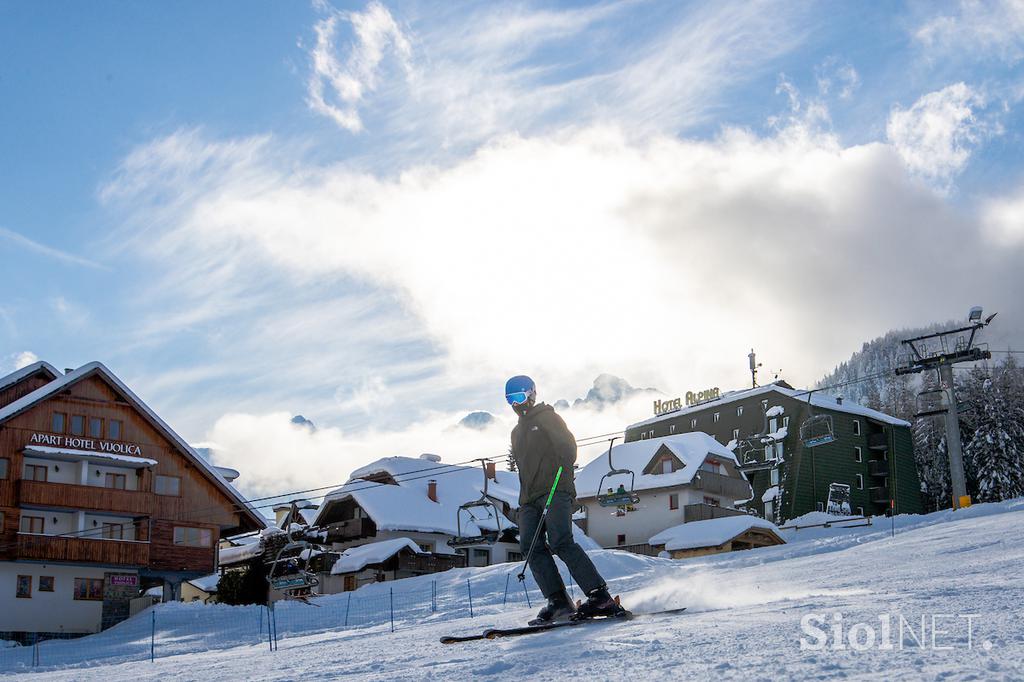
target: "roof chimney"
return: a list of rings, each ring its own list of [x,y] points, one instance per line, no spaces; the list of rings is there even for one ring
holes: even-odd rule
[[[70,374],[75,370],[72,368],[65,368],[64,371],[65,375]]]
[[[842,405],[843,401],[843,395],[842,397],[841,395],[836,398],[836,402],[838,405]]]
[[[434,502],[438,502],[437,493],[437,480],[429,480],[427,486],[427,494],[429,499]]]
[[[497,482],[496,475],[496,464],[493,462],[487,462],[485,465],[486,477],[496,482]]]

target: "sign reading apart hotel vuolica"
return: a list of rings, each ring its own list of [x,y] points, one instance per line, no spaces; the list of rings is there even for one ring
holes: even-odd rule
[[[695,405],[720,398],[720,390],[718,386],[698,392],[688,391],[685,395],[685,405],[690,406]],[[683,404],[682,399],[676,398],[669,400],[655,400],[653,404],[654,408],[654,414],[658,415],[681,409]]]
[[[53,447],[64,447],[79,450],[92,450],[104,453],[138,456],[142,455],[141,446],[135,444],[97,440],[79,437],[39,433],[33,433],[28,443]]]

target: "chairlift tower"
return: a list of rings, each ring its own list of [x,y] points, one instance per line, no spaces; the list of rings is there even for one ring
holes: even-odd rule
[[[947,449],[949,460],[954,509],[959,508],[967,496],[960,433],[958,411],[954,389],[953,366],[960,363],[975,362],[991,358],[991,353],[985,344],[975,344],[976,335],[993,320],[996,313],[982,319],[982,307],[976,306],[969,311],[969,325],[901,341],[909,350],[895,371],[897,375],[919,373],[931,369],[937,369],[940,381],[940,391],[924,391],[919,394],[917,417],[944,414]]]

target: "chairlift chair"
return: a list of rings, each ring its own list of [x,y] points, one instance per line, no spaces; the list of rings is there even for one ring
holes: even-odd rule
[[[948,393],[945,389],[939,388],[921,391],[918,395],[916,401],[917,410],[915,416],[923,417],[947,413],[949,406]]]
[[[287,555],[295,550],[300,551],[311,548],[311,543],[304,539],[295,537],[290,523],[287,533],[288,541],[277,551],[268,571],[267,580],[272,589],[283,592],[286,598],[303,599],[307,597],[313,587],[319,585],[319,580],[314,573],[299,566],[299,557]],[[298,515],[297,506],[293,501],[291,515],[293,519]]]
[[[601,478],[598,486],[597,495],[598,504],[603,507],[616,507],[639,504],[639,495],[634,491],[635,477],[635,472],[627,469],[616,469],[612,462],[612,449],[616,438],[612,438],[609,443],[608,458],[609,471]],[[622,492],[613,491],[605,494],[601,492],[604,488],[604,482],[607,478],[626,474],[630,475],[630,487]]]
[[[477,500],[460,505],[457,514],[457,536],[449,539],[447,543],[450,547],[458,548],[481,544],[493,545],[501,535],[501,525],[500,520],[501,512],[495,503],[488,495],[487,459],[480,459],[484,475],[484,485],[481,497]],[[462,528],[463,512],[467,513],[470,519],[477,520],[471,511],[475,508],[488,508],[488,518],[490,518],[492,510],[495,519],[496,529],[493,533],[489,531],[480,535],[470,536],[463,535]]]
[[[812,448],[835,441],[832,416],[826,414],[814,415],[811,399],[813,391],[808,393],[808,401],[809,416],[800,426],[800,439],[804,447]]]

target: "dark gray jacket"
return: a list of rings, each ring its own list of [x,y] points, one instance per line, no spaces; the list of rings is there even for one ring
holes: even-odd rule
[[[549,404],[540,403],[529,410],[525,417],[521,417],[511,436],[512,454],[518,469],[521,491],[519,500],[521,505],[548,496],[559,465],[564,468],[556,490],[567,492],[575,499],[574,474],[573,468],[577,455],[577,448],[574,436],[568,429],[564,421]]]

